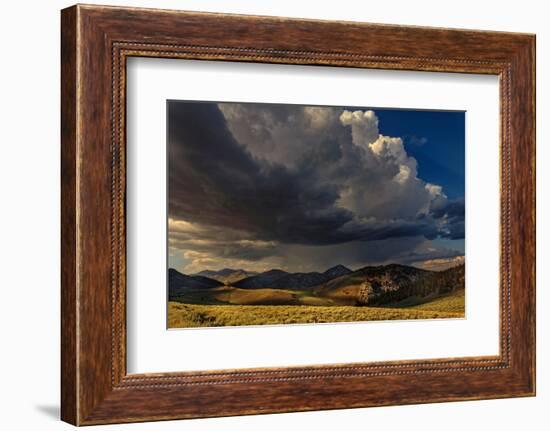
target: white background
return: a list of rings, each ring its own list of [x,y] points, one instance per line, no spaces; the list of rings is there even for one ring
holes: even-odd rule
[[[71,428],[57,420],[59,404],[59,49],[59,9],[71,3],[63,1],[4,2],[0,19],[2,47],[2,66],[0,70],[1,135],[0,188],[2,200],[0,230],[0,262],[2,352],[0,359],[2,378],[0,385],[1,406],[0,427],[11,430],[28,429],[53,430]],[[532,32],[537,32],[538,202],[538,291],[537,295],[538,355],[538,397],[532,398],[318,412],[100,427],[95,429],[198,430],[318,429],[363,429],[459,430],[486,428],[502,430],[533,429],[548,429],[550,395],[549,350],[550,318],[542,311],[550,308],[550,297],[544,290],[550,281],[548,268],[550,232],[543,220],[550,218],[550,194],[542,192],[550,183],[550,172],[542,170],[550,161],[550,151],[545,143],[549,140],[550,127],[543,120],[550,117],[548,53],[550,49],[550,30],[544,2],[534,0],[481,2],[477,0],[463,0],[459,2],[424,1],[405,1],[367,2],[360,0],[333,2],[285,0],[242,1],[228,0],[166,1],[141,0],[111,2],[106,0],[101,3],[228,12],[450,27]]]
[[[127,156],[128,192],[127,205],[128,369],[129,373],[341,363],[471,356],[498,355],[499,299],[499,225],[494,222],[499,216],[499,82],[496,76],[277,65],[263,65],[166,59],[134,58],[128,62],[128,129]],[[166,284],[166,99],[314,104],[384,107],[466,111],[466,319],[449,319],[302,325],[274,325],[259,327],[196,328],[166,331],[166,298],[162,289]],[[187,85],[207,81],[208,85]]]

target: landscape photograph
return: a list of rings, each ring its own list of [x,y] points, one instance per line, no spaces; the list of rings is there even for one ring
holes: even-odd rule
[[[347,106],[325,106],[168,100],[167,105],[167,323],[168,329],[260,325],[279,325],[426,319],[465,318],[465,113],[461,111],[399,109]]]

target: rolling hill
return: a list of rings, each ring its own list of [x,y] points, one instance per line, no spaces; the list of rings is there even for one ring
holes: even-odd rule
[[[464,288],[464,265],[438,272],[402,265],[392,264],[381,266],[370,266],[352,271],[340,264],[322,273],[317,272],[303,273],[290,273],[276,269],[237,280],[236,282],[222,281],[202,275],[188,276],[171,268],[169,274],[169,300],[182,303],[210,305],[287,305],[330,306],[409,307],[427,302]],[[227,270],[225,276],[232,276],[232,271],[242,270]],[[209,274],[205,271],[198,274]]]
[[[403,265],[392,264],[387,266],[365,267],[346,275],[333,279],[317,288],[317,295],[347,302],[356,305],[362,305],[379,306],[391,303],[396,303],[408,299],[416,304],[424,298],[433,298],[464,287],[464,280],[465,266],[461,265],[439,272],[425,270]],[[415,297],[416,301],[412,301]]]
[[[202,276],[206,277],[222,282],[223,284],[230,285],[248,277],[253,276],[257,274],[256,272],[248,271],[241,269],[224,268],[216,271],[214,270],[205,270],[193,275],[196,276]]]
[[[277,280],[290,274],[278,269],[273,269],[250,277],[249,277],[239,281],[234,284],[235,287],[244,288],[273,288],[276,284]]]
[[[345,275],[349,274],[353,272],[352,270],[342,265],[337,265],[335,266],[330,268],[326,270],[323,274],[329,278],[330,279],[344,275]]]
[[[301,273],[303,272],[289,273],[277,269],[268,271],[239,281],[233,284],[235,287],[252,289],[264,288],[283,289],[306,289],[311,287],[320,285],[334,278],[352,273],[351,270],[342,265],[338,265],[331,268],[322,273],[316,272]]]
[[[185,275],[174,269],[170,268],[168,272],[169,297],[173,297],[178,295],[185,294],[186,291],[196,289],[210,289],[224,285],[221,282],[204,276],[197,275],[193,276]]]

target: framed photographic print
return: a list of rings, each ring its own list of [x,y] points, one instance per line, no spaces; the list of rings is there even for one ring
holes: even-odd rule
[[[535,395],[535,53],[534,35],[81,5],[62,10],[62,420],[80,425],[526,396]]]
[[[168,328],[310,323],[406,319],[461,318],[465,317],[464,200],[464,112],[419,111],[271,104],[169,101],[167,105],[168,185]],[[432,154],[426,176],[440,178],[446,187],[419,179],[418,170],[423,168],[424,154]],[[402,138],[380,134],[381,127],[407,139],[411,147],[422,147],[416,158],[408,155]],[[429,142],[446,142],[444,152],[441,144],[430,147]]]

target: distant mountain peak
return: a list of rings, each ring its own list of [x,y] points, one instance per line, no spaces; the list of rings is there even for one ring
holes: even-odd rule
[[[352,270],[341,264],[338,264],[326,270],[325,273],[329,271],[338,269],[339,270],[344,270],[352,272]]]
[[[228,284],[256,274],[255,272],[243,270],[243,269],[224,268],[219,270],[204,270],[197,273],[194,275],[201,276],[205,276],[219,281],[225,284]]]
[[[290,274],[280,269],[272,269],[267,271],[248,277],[238,281],[238,282],[234,284],[238,287],[249,288],[255,288],[272,287],[275,281]]]
[[[170,268],[168,269],[169,275],[184,275],[184,274],[174,268]]]
[[[223,269],[216,271],[218,275],[225,276],[229,275],[233,273],[240,272],[245,272],[241,269],[223,268]]]
[[[208,289],[217,287],[223,285],[218,281],[202,275],[196,275],[192,276],[184,274],[173,268],[169,268],[168,273],[169,295],[170,298],[174,298],[189,289]]]
[[[270,270],[263,272],[259,275],[271,275],[277,274],[284,275],[289,273],[280,269],[270,269]]]
[[[337,265],[332,267],[326,270],[323,274],[331,278],[333,278],[352,273],[353,271],[345,266],[340,264]]]

